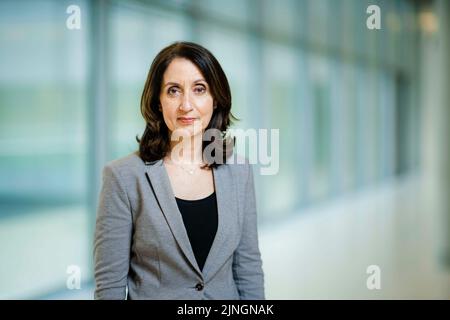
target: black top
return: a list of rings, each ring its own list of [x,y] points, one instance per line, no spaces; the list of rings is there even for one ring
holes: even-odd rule
[[[216,234],[218,223],[216,196],[215,191],[212,194],[205,198],[197,200],[187,200],[176,198],[176,200],[179,209],[182,215],[183,220],[195,257],[200,268],[202,270]]]

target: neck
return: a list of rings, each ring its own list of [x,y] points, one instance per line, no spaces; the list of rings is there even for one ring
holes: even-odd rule
[[[202,134],[199,134],[188,137],[184,137],[179,141],[170,141],[170,151],[167,156],[172,162],[177,163],[186,163],[199,164],[203,163],[203,159],[202,140]]]

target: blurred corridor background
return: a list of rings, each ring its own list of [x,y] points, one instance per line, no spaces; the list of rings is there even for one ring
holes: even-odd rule
[[[93,298],[92,245],[96,205],[101,179],[101,169],[107,161],[127,155],[138,148],[134,137],[142,134],[145,124],[140,114],[140,97],[151,62],[160,49],[177,40],[195,41],[210,49],[226,72],[232,89],[234,114],[241,119],[234,128],[276,128],[280,130],[280,167],[277,175],[265,176],[255,174],[259,217],[260,245],[266,277],[266,294],[268,299],[450,299],[450,130],[448,124],[450,120],[450,2],[446,0],[208,0],[122,1],[0,0],[0,299],[89,299]],[[366,24],[370,4],[380,6],[381,30],[370,30]],[[81,288],[71,290],[67,286],[71,265],[81,270]],[[380,272],[380,289],[368,289],[369,266],[376,266]],[[72,5],[79,7],[80,29],[70,29],[66,23],[73,11],[67,9]]]

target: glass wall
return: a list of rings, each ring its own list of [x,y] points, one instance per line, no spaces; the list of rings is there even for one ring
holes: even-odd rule
[[[209,48],[221,63],[229,79],[233,96],[233,112],[240,120],[232,127],[246,129],[279,129],[279,173],[271,176],[255,175],[261,225],[297,214],[305,207],[378,184],[397,176],[415,173],[419,169],[418,144],[420,134],[417,92],[417,31],[414,2],[403,0],[323,0],[137,1],[0,1],[0,126],[0,261],[0,298],[42,296],[56,290],[65,290],[68,265],[80,265],[84,284],[92,280],[91,261],[92,222],[95,215],[91,185],[100,178],[89,174],[93,166],[102,167],[104,163],[93,162],[89,149],[92,132],[105,131],[106,160],[122,157],[137,149],[136,136],[142,134],[145,124],[140,114],[140,98],[150,64],[158,51],[176,40],[195,41]],[[105,41],[107,50],[101,53],[92,50],[95,25],[88,22],[99,2],[107,26],[99,35]],[[371,3],[383,7],[382,32],[366,29],[367,8]],[[104,93],[92,92],[92,76],[102,71],[93,61],[93,54],[106,63]],[[71,30],[66,27],[67,7],[73,3],[81,8],[81,30]],[[105,110],[104,128],[89,120],[99,110]],[[100,104],[93,102],[93,95],[103,95]]]
[[[67,266],[77,265],[86,270],[90,256],[87,236],[87,206],[86,202],[87,168],[86,156],[87,126],[86,118],[87,90],[87,64],[86,29],[72,33],[65,25],[67,3],[57,1],[0,1],[0,207],[0,298],[40,296],[43,292],[59,289],[65,285]],[[79,2],[81,6],[86,7],[85,2]]]

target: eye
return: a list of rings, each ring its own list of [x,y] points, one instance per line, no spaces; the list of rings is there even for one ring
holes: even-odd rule
[[[176,87],[170,87],[167,91],[168,94],[172,96],[174,96],[178,94],[179,93],[179,89]]]
[[[202,85],[198,86],[197,85],[194,89],[194,92],[198,94],[202,94],[206,92],[206,88]]]

